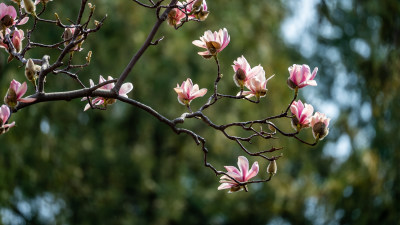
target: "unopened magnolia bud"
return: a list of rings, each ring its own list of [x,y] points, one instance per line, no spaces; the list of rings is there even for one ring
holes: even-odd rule
[[[92,55],[92,51],[89,51],[86,58],[87,63],[90,63]]]
[[[64,40],[65,41],[71,39],[73,36],[73,30],[70,28],[66,28],[62,36],[62,37]],[[64,43],[64,45],[68,45],[69,42],[65,42],[67,43]]]
[[[95,5],[93,5],[90,3],[88,3],[88,5],[92,13],[93,13],[95,9]]]
[[[33,1],[31,0],[23,0],[25,7],[25,9],[26,13],[31,14],[34,16],[36,16],[36,7]]]
[[[32,59],[28,59],[27,64],[26,62],[25,73],[26,78],[30,81],[35,85],[35,83],[37,76],[37,70],[38,68],[34,63]]]
[[[277,167],[276,160],[271,160],[273,161],[270,161],[268,166],[267,168],[267,172],[271,175],[275,175],[277,172]]]
[[[204,0],[196,0],[193,5],[192,7],[194,12],[198,12],[202,9],[203,1]]]
[[[4,99],[4,103],[8,106],[12,108],[16,107],[18,102],[17,101],[17,97],[16,93],[13,89],[9,88],[6,95],[5,95]]]
[[[5,15],[1,20],[1,25],[7,28],[8,27],[12,26],[14,22],[14,19],[9,15]]]
[[[317,138],[321,140],[322,139],[329,133],[329,131],[326,126],[325,123],[321,122],[317,122],[316,125],[315,123],[312,129],[314,137],[317,139]]]

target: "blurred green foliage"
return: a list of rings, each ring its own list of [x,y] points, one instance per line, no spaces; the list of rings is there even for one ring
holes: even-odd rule
[[[0,215],[4,224],[272,224],[395,224],[399,222],[400,209],[396,201],[400,195],[399,184],[399,115],[394,111],[400,107],[399,53],[400,5],[397,0],[379,1],[351,1],[350,7],[342,1],[323,1],[318,4],[318,15],[313,35],[317,49],[311,57],[303,58],[297,46],[289,46],[284,42],[280,31],[282,21],[292,13],[286,1],[235,1],[221,0],[207,2],[211,13],[206,21],[201,23],[191,22],[176,30],[164,24],[157,35],[166,37],[159,45],[150,47],[127,79],[136,86],[129,97],[144,102],[169,118],[175,118],[185,112],[186,108],[177,103],[174,86],[189,77],[202,88],[211,90],[217,72],[215,62],[197,56],[198,48],[190,43],[208,30],[217,30],[226,26],[232,41],[220,55],[221,70],[224,75],[219,87],[221,93],[234,94],[238,91],[232,80],[232,61],[243,54],[252,66],[261,64],[269,75],[276,74],[268,84],[268,93],[258,106],[245,101],[222,100],[215,106],[207,110],[206,114],[218,124],[241,120],[249,120],[277,114],[286,108],[293,94],[286,84],[287,68],[294,63],[304,63],[319,67],[316,91],[314,97],[305,96],[311,101],[332,101],[339,110],[338,116],[332,124],[330,135],[315,147],[309,147],[284,137],[269,142],[257,141],[247,147],[255,151],[284,146],[284,157],[278,160],[278,174],[268,183],[249,186],[250,191],[231,194],[217,190],[219,178],[203,165],[202,152],[189,136],[174,134],[171,129],[141,110],[118,102],[105,111],[96,110],[82,111],[86,103],[81,101],[41,103],[24,109],[13,115],[11,120],[18,125],[0,138]],[[91,2],[96,5],[95,19],[101,19],[106,13],[108,17],[100,32],[90,36],[83,46],[84,50],[74,56],[74,63],[81,63],[89,50],[93,51],[92,64],[80,73],[80,79],[88,85],[90,79],[97,81],[99,75],[117,77],[145,39],[156,19],[153,10],[142,8],[130,1],[98,1]],[[239,147],[199,121],[187,120],[183,126],[194,130],[207,139],[210,162],[220,169],[225,165],[236,165],[237,156],[244,154]],[[23,67],[16,61],[6,64],[7,54],[0,54],[0,95],[5,94],[11,79],[24,80]],[[76,17],[79,6],[68,1],[56,1],[50,3],[43,17],[52,18],[56,11],[65,23]],[[48,44],[60,41],[63,31],[48,24],[38,24],[39,31],[32,35],[34,41]],[[47,78],[46,91],[70,90],[80,88],[78,84],[65,75],[52,75]],[[351,152],[344,162],[338,162],[335,158],[324,153],[329,142],[337,152],[344,134],[350,138]],[[27,53],[29,57],[40,58],[45,53],[56,59],[57,51],[36,48]],[[344,73],[345,90],[335,90],[339,72]],[[327,36],[321,31],[331,25],[338,36]],[[276,122],[285,130],[291,130],[289,120]],[[265,178],[267,163],[262,162],[259,177]],[[194,110],[205,102],[206,97],[192,102]],[[309,129],[302,134],[305,139],[313,140]],[[341,101],[337,92],[343,93],[350,103]],[[370,51],[367,56],[360,46],[366,43]],[[340,56],[332,62],[331,51]],[[353,93],[357,95],[356,101],[348,96]],[[369,108],[372,112],[370,117],[364,115]],[[229,130],[233,134],[241,134],[239,130]],[[42,199],[46,200],[42,210]],[[32,19],[25,28],[32,25]],[[251,163],[258,159],[250,158]]]

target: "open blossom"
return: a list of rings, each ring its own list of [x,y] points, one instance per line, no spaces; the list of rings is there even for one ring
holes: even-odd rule
[[[186,14],[180,9],[176,8],[173,8],[169,13],[167,17],[167,22],[170,26],[174,26],[175,27],[180,24],[181,24],[182,19],[186,18]],[[183,7],[182,3],[180,2],[178,2],[177,5],[179,7]]]
[[[253,77],[259,73],[262,73],[263,68],[260,65],[255,67],[251,68],[249,63],[247,61],[244,56],[242,56],[238,58],[237,59],[232,66],[235,73],[233,77],[235,84],[239,87],[243,88],[246,82],[247,82]]]
[[[245,82],[245,87],[249,89],[249,91],[245,91],[241,94],[246,95],[246,98],[250,98],[254,96],[258,99],[257,100],[261,97],[265,97],[267,90],[266,86],[269,79],[270,79],[275,75],[270,76],[267,80],[266,78],[264,69],[260,66],[258,66],[254,68],[253,67],[254,71],[250,78]]]
[[[298,88],[302,88],[309,85],[312,86],[317,86],[317,84],[315,80],[313,80],[315,77],[317,73],[318,69],[316,66],[311,74],[309,66],[304,64],[302,65],[298,65],[294,64],[294,65],[288,68],[290,75],[287,81],[289,87],[293,89]]]
[[[4,101],[9,107],[13,107],[17,106],[18,102],[30,103],[36,100],[35,98],[22,98],[22,96],[26,93],[27,89],[27,85],[25,81],[23,84],[22,84],[17,81],[13,79],[10,84],[10,86],[4,99]]]
[[[110,105],[116,102],[116,99],[100,97],[97,97],[92,100],[91,101],[92,105],[96,105],[97,106],[102,105],[107,108],[107,105]],[[127,94],[128,93],[133,89],[133,87],[132,83],[128,82],[122,85],[119,91],[119,95],[123,96],[124,97],[128,97]],[[113,83],[108,83],[99,88],[99,90],[110,90],[114,88],[115,84]],[[106,82],[106,81],[101,74],[99,80],[99,84],[102,83]],[[90,104],[89,103],[85,105],[84,111],[88,110],[90,108]],[[91,87],[95,86],[93,80],[90,79],[90,87]],[[108,76],[108,81],[114,79],[110,76]],[[85,97],[81,99],[83,101],[88,99]]]
[[[6,4],[2,3],[0,3],[0,28],[6,28],[16,24],[17,21],[16,20],[17,14],[15,8],[12,6],[7,6]],[[27,22],[29,18],[27,17],[23,18],[17,25],[21,25],[26,23]]]
[[[207,93],[207,89],[205,88],[203,88],[199,90],[199,86],[197,84],[193,85],[193,83],[191,79],[189,77],[187,80],[182,82],[181,86],[180,87],[178,83],[176,88],[174,88],[175,91],[178,95],[178,100],[180,104],[188,106],[192,100],[198,97],[202,97],[203,96]]]
[[[24,34],[23,30],[16,29],[13,34],[11,38],[11,40],[17,52],[20,52],[22,49],[22,40],[24,40]],[[0,32],[0,48],[3,48],[9,51],[8,49],[8,45],[4,43],[4,39],[3,34],[4,33]],[[6,32],[6,35],[10,33],[11,31],[11,30],[7,28],[5,34]]]
[[[329,133],[329,129],[328,127],[331,119],[327,117],[326,116],[324,113],[316,112],[311,118],[311,125],[313,133],[314,138],[317,139],[321,140]]]
[[[305,103],[304,106],[300,99],[299,101],[294,101],[290,107],[291,112],[294,116],[292,119],[292,127],[297,131],[298,131],[303,128],[306,128],[310,126],[311,117],[313,113],[314,109],[312,105]]]
[[[8,129],[14,126],[15,126],[15,122],[13,122],[10,124],[6,124],[10,116],[10,110],[6,105],[2,105],[0,108],[0,134],[2,134],[8,131]]]
[[[207,49],[207,51],[202,52],[198,52],[198,54],[205,58],[209,58],[213,56],[216,56],[218,52],[220,52],[227,46],[230,41],[230,37],[225,27],[224,29],[220,29],[217,33],[216,30],[214,33],[209,30],[205,32],[203,36],[198,40],[193,41],[192,43],[197,46],[203,48]]]
[[[239,191],[243,189],[243,187],[238,185],[238,183],[229,177],[230,176],[235,179],[240,182],[246,182],[257,175],[259,171],[259,166],[257,161],[253,163],[253,164],[250,170],[249,169],[249,163],[246,157],[242,156],[239,156],[238,159],[238,168],[237,168],[233,166],[225,166],[226,171],[229,176],[224,175],[220,178],[220,182],[221,184],[218,188],[218,190],[226,189],[230,189],[229,193]]]

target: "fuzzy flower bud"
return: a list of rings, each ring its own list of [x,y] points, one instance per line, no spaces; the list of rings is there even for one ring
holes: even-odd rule
[[[276,174],[277,172],[277,167],[276,160],[272,160],[274,161],[270,161],[268,166],[267,168],[267,172],[272,176]]]
[[[24,6],[26,13],[30,14],[36,17],[36,7],[35,3],[31,0],[23,0],[24,4]]]
[[[26,64],[25,71],[25,75],[28,80],[33,83],[33,84],[36,88],[36,80],[38,76],[37,75],[38,71],[40,71],[40,66],[35,65],[32,59],[28,59],[28,60]]]

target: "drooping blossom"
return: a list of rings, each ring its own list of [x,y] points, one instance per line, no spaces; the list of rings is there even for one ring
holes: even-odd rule
[[[303,128],[307,128],[310,127],[311,116],[312,116],[314,109],[312,105],[305,103],[304,105],[300,100],[296,101],[298,102],[294,101],[290,107],[291,112],[294,116],[292,119],[292,127],[297,131],[298,131]]]
[[[243,91],[243,93],[241,93],[247,97],[245,98],[250,98],[254,96],[255,96],[258,101],[260,97],[264,97],[266,94],[267,90],[266,86],[268,81],[269,80],[275,75],[270,76],[267,80],[265,74],[265,72],[261,65],[256,67],[252,69],[254,69],[254,74],[252,74],[250,78],[245,82],[245,87],[249,89],[249,91]]]
[[[207,49],[207,51],[202,52],[198,52],[198,54],[205,58],[209,58],[213,56],[215,56],[220,52],[227,46],[230,41],[230,36],[229,36],[226,28],[223,28],[218,31],[212,32],[210,30],[206,31],[202,37],[200,37],[200,40],[196,40],[192,42],[195,45],[199,47]]]
[[[313,80],[315,77],[317,73],[318,69],[316,66],[311,74],[309,66],[304,64],[300,65],[294,64],[294,65],[288,68],[290,75],[287,81],[288,86],[293,89],[300,88],[302,88],[309,85],[312,86],[317,86],[317,84],[315,80]]]
[[[24,40],[25,39],[23,30],[16,29],[12,35],[11,40],[17,52],[20,52],[22,49],[22,40]],[[3,34],[4,33],[0,32],[0,48],[4,48],[8,53],[9,51],[8,45],[4,43],[4,39]],[[5,32],[6,35],[10,34],[11,30],[7,28]]]
[[[6,124],[10,116],[10,110],[6,105],[2,105],[0,108],[0,134],[2,134],[8,131],[11,127],[15,126],[15,122],[13,122],[10,124]]]
[[[249,163],[246,157],[242,156],[239,156],[238,159],[238,168],[237,168],[233,166],[224,166],[227,171],[228,177],[227,175],[223,175],[220,179],[221,184],[218,188],[218,190],[226,189],[230,189],[229,193],[231,193],[239,191],[243,189],[243,186],[241,186],[235,181],[229,177],[230,176],[240,182],[246,182],[257,175],[259,171],[259,166],[257,161],[253,163],[253,164],[250,170],[249,169]]]
[[[16,22],[17,14],[15,8],[12,6],[7,6],[6,4],[2,3],[0,3],[0,28],[7,28],[11,26],[16,24],[17,20]],[[17,25],[21,25],[26,23],[27,22],[29,18],[27,17],[23,18]]]
[[[64,46],[67,46],[70,42],[70,40],[73,36],[76,30],[76,28],[72,27],[70,28],[65,28],[64,32],[62,36],[62,37],[65,42],[64,41]],[[72,51],[80,51],[84,49],[80,47],[83,45],[83,41],[81,41],[81,42],[75,45],[71,50]],[[82,35],[81,35],[77,37],[76,40],[78,40],[82,38]]]
[[[235,73],[233,77],[235,83],[238,87],[243,88],[246,82],[247,82],[253,77],[259,73],[262,73],[263,68],[259,65],[252,68],[251,68],[249,63],[247,61],[244,56],[242,56],[237,58],[237,60],[233,62],[234,64],[232,66]]]
[[[186,16],[186,14],[181,10],[183,9],[173,8],[168,14],[167,19],[167,23],[171,26],[176,27],[176,26],[181,24],[182,18],[183,20]],[[177,5],[179,7],[183,7],[182,3],[180,2],[178,2]]]
[[[107,107],[107,105],[110,105],[116,102],[116,99],[111,98],[97,97],[92,100],[91,101],[92,105],[96,105],[97,106],[101,105],[105,107]],[[128,93],[133,89],[133,87],[132,83],[128,82],[122,85],[119,91],[119,95],[123,96],[124,97],[128,97],[127,94]],[[99,90],[110,90],[114,88],[115,84],[113,83],[109,83],[100,87]],[[102,75],[100,75],[99,80],[99,84],[106,82]],[[84,111],[85,111],[89,109],[91,107],[89,103],[85,105]],[[90,87],[94,87],[95,86],[93,80],[90,79]],[[108,76],[108,81],[114,79],[110,76]],[[85,96],[83,99],[82,97],[82,101],[87,100]]]
[[[208,17],[209,13],[207,5],[206,0],[186,0],[185,5],[187,5],[186,10],[189,15],[189,18],[193,18],[203,21]]]
[[[17,81],[13,79],[10,84],[10,86],[5,97],[4,96],[4,101],[8,106],[12,108],[16,106],[17,106],[18,102],[30,103],[36,100],[35,98],[22,98],[22,96],[26,93],[27,89],[27,85],[26,82],[22,83],[22,84]]]
[[[327,136],[329,132],[329,128],[328,127],[331,119],[327,117],[326,116],[324,113],[316,112],[311,118],[311,125],[314,138],[317,139],[321,140],[326,136]]]
[[[178,83],[176,88],[174,88],[175,91],[178,95],[178,100],[180,104],[188,106],[193,99],[204,96],[207,92],[206,88],[199,89],[199,87],[197,84],[193,85],[192,79],[188,78],[187,79],[187,80],[182,82],[181,86],[180,87]]]

